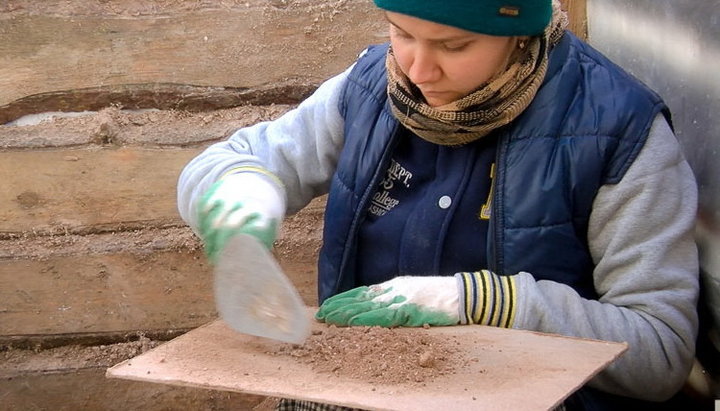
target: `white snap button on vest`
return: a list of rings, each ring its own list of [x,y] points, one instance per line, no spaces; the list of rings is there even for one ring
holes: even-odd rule
[[[452,203],[452,198],[446,195],[444,196],[443,196],[439,199],[438,204],[440,208],[445,209],[449,208]]]

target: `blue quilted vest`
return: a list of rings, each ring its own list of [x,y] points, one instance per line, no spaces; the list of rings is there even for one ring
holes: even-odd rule
[[[653,119],[662,111],[669,120],[667,108],[656,94],[572,34],[568,32],[550,53],[548,72],[532,103],[515,121],[496,132],[498,140],[494,196],[486,251],[490,269],[501,275],[511,275],[521,271],[529,272],[537,279],[548,279],[569,285],[586,298],[597,298],[592,282],[593,263],[587,245],[587,227],[594,198],[601,185],[618,183],[643,146]],[[324,243],[320,253],[318,288],[320,302],[337,293],[359,286],[355,270],[357,258],[373,258],[358,255],[356,238],[372,196],[386,171],[397,140],[399,123],[391,113],[386,92],[387,85],[385,67],[386,45],[372,47],[358,62],[348,77],[339,106],[345,120],[345,142],[331,186],[325,213]]]

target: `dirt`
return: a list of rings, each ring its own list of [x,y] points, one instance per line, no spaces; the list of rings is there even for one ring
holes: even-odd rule
[[[5,259],[21,257],[25,259],[44,260],[52,256],[99,254],[128,250],[148,253],[158,250],[173,250],[190,252],[198,249],[202,246],[198,238],[189,229],[178,227],[162,229],[149,229],[80,235],[70,235],[34,236],[30,233],[26,233],[22,237],[0,240],[0,259]]]
[[[108,107],[96,112],[87,112],[74,114],[48,113],[23,117],[8,125],[0,126],[0,149],[26,149],[91,145],[108,145],[185,146],[218,141],[228,136],[238,128],[275,118],[293,107],[289,105],[248,106],[227,109],[201,112],[195,112],[176,110],[123,110],[120,106]]]
[[[18,349],[11,348],[0,352],[0,378],[7,376],[14,377],[28,373],[76,370],[90,368],[106,368],[143,353],[159,345],[160,341],[152,340],[141,334],[135,341],[93,346],[72,345],[40,350]]]
[[[339,327],[331,326],[323,330],[314,331],[303,345],[286,345],[271,353],[275,355],[288,356],[305,364],[309,364],[316,372],[333,374],[376,384],[401,384],[421,385],[445,375],[453,374],[463,363],[461,352],[458,348],[459,342],[453,337],[448,339],[425,332],[421,329],[398,329],[375,327]]]
[[[160,16],[171,13],[206,10],[224,10],[249,7],[249,3],[245,0],[154,0],[150,1],[128,0],[99,0],[79,1],[53,0],[40,2],[33,0],[11,0],[4,4],[0,4],[0,12],[8,16],[20,14],[31,14],[73,16],[87,15],[94,16],[116,16],[125,17]],[[298,1],[292,0],[268,0],[265,7],[272,8],[287,8]]]

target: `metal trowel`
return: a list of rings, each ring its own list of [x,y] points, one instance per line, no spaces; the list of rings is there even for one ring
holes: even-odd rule
[[[221,252],[214,270],[214,291],[217,310],[225,323],[238,332],[296,344],[302,344],[310,332],[310,323],[305,306],[295,287],[283,272],[271,253],[254,236],[239,234],[232,237]]]

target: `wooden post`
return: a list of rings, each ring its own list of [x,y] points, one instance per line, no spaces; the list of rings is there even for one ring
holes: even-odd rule
[[[570,21],[569,25],[569,29],[581,39],[587,39],[587,0],[561,0],[562,7],[568,13],[568,17]]]

